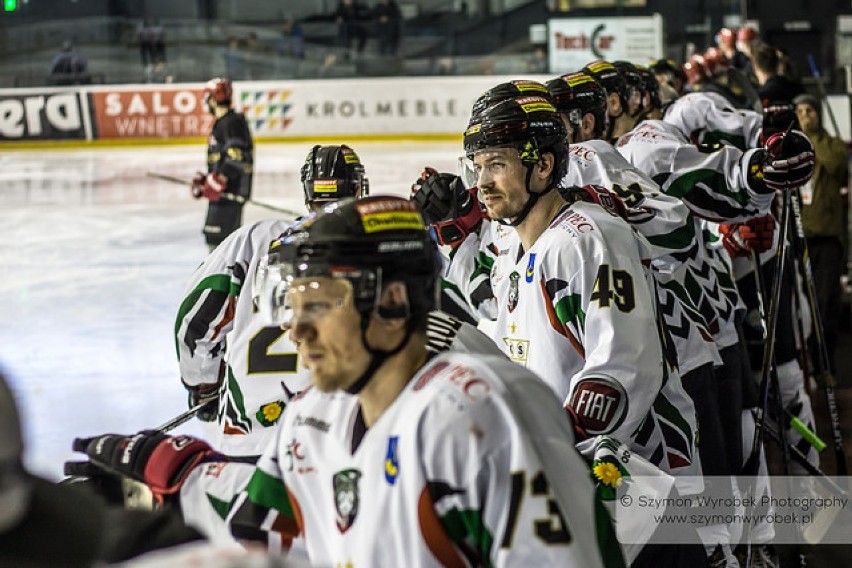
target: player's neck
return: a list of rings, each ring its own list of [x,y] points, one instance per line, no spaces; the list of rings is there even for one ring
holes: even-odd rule
[[[365,424],[368,429],[373,425],[396,399],[414,375],[426,363],[427,355],[423,334],[415,332],[401,351],[391,357],[381,365],[358,396]]]
[[[545,230],[557,213],[566,203],[559,193],[555,188],[546,194],[540,197],[524,221],[515,228],[522,243],[525,250],[529,250]]]

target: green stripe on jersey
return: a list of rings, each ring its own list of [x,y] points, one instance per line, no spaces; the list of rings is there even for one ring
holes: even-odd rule
[[[574,324],[578,330],[583,330],[585,325],[585,313],[582,308],[582,302],[580,294],[572,294],[563,297],[556,302],[555,308],[558,319],[563,325]]]
[[[486,562],[484,566],[494,566],[490,560],[490,552],[493,542],[493,537],[483,521],[481,511],[472,509],[461,511],[456,508],[452,508],[441,517],[441,523],[449,538],[463,550],[472,547],[479,555],[480,559]]]
[[[220,274],[216,274],[203,279],[187,296],[181,304],[179,308],[176,320],[174,332],[175,338],[175,348],[179,358],[180,354],[179,347],[179,335],[180,327],[187,313],[196,305],[199,298],[205,290],[214,290],[222,292],[226,292],[233,296],[239,295],[240,285],[233,285],[229,276]]]
[[[249,500],[253,503],[260,506],[275,510],[291,520],[295,520],[295,515],[288,495],[283,480],[267,473],[258,468],[254,472],[246,488]]]

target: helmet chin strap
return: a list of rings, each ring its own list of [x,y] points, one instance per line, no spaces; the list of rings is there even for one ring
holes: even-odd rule
[[[533,168],[535,164],[527,164],[527,174],[525,180],[525,188],[529,197],[526,203],[522,209],[518,214],[513,221],[506,219],[496,219],[498,223],[505,226],[517,227],[524,221],[539,198],[550,192],[555,186],[550,183],[541,193],[535,193],[530,190],[530,184]]]
[[[413,319],[407,318],[404,337],[396,347],[390,350],[386,351],[371,348],[367,342],[366,334],[369,323],[369,314],[361,316],[361,337],[362,343],[371,356],[370,362],[367,368],[354,383],[345,389],[349,394],[356,395],[361,392],[375,373],[387,359],[400,352],[408,342],[414,330]],[[390,309],[379,306],[378,311],[382,317],[404,317],[408,312],[408,305]]]

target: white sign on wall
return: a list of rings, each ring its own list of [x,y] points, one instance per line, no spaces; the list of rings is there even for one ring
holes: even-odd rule
[[[660,14],[645,17],[597,18],[569,18],[549,19],[548,26],[549,68],[551,74],[563,74],[576,71],[593,60],[602,59],[610,61],[625,60],[644,65],[655,59],[663,57],[663,20]]]

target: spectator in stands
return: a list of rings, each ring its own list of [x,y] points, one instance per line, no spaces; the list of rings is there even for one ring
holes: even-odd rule
[[[825,340],[832,370],[836,371],[835,354],[842,310],[840,277],[846,269],[844,245],[847,230],[848,210],[844,203],[843,188],[848,184],[849,172],[846,146],[842,139],[829,135],[821,123],[821,102],[811,94],[802,94],[793,99],[801,128],[814,145],[815,155],[814,173],[810,182],[801,188],[802,207],[801,218],[806,238],[817,302],[823,326]]]
[[[146,19],[137,26],[136,36],[139,43],[141,60],[142,65],[146,69],[155,62],[155,51],[153,39],[153,21],[150,19]]]
[[[304,31],[300,23],[292,17],[288,17],[284,23],[282,31],[282,38],[278,41],[277,51],[279,55],[289,55],[296,59],[300,60],[305,58],[305,44]]]
[[[241,51],[240,39],[232,35],[228,40],[228,45],[225,52],[226,76],[232,80],[241,80],[245,79],[245,68]]]
[[[153,61],[152,61],[155,65],[159,63],[165,64],[166,60],[165,30],[163,25],[159,21],[154,20],[151,30],[151,37]]]
[[[760,87],[758,91],[764,110],[771,105],[792,105],[792,100],[797,96],[804,93],[804,89],[800,83],[780,74],[780,60],[776,48],[768,44],[762,43],[754,50],[754,70]]]
[[[360,55],[363,51],[366,43],[366,31],[363,25],[363,15],[361,5],[353,0],[340,0],[335,15],[336,21],[338,24],[338,30],[340,43],[346,50],[350,50],[354,41],[356,53]]]
[[[379,53],[383,55],[389,55],[394,56],[398,54],[400,38],[400,28],[402,20],[400,9],[395,0],[381,0],[374,9],[372,15],[376,22],[376,29],[379,45]]]
[[[50,66],[50,70],[49,83],[55,85],[64,85],[87,84],[91,82],[90,76],[87,72],[88,64],[87,59],[81,54],[74,49],[73,44],[69,39],[63,42],[60,52],[54,58]]]

